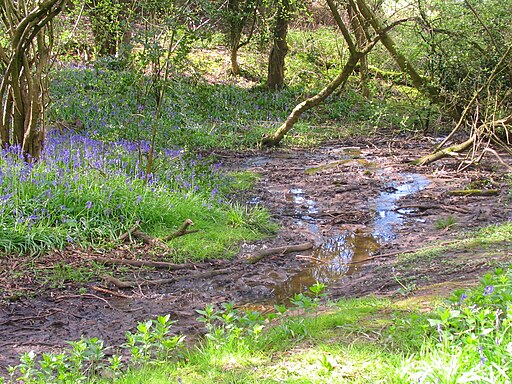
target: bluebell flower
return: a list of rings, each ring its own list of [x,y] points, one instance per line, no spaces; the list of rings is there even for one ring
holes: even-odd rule
[[[492,294],[494,291],[494,286],[486,286],[484,290],[484,296],[488,296]]]

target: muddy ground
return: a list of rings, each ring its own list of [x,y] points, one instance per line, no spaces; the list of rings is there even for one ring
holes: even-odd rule
[[[338,143],[311,150],[282,150],[266,153],[240,154],[220,154],[227,170],[252,170],[262,176],[255,189],[238,197],[249,204],[260,204],[268,208],[282,228],[275,237],[252,244],[242,244],[240,254],[232,261],[213,261],[191,265],[186,269],[173,271],[120,267],[113,269],[112,274],[119,278],[138,282],[137,288],[119,289],[98,278],[88,283],[65,283],[62,287],[41,286],[32,275],[19,272],[28,262],[39,268],[48,268],[62,260],[72,268],[92,264],[90,258],[100,256],[134,259],[159,258],[144,246],[122,248],[107,252],[68,249],[31,261],[10,257],[0,267],[0,372],[4,373],[7,366],[16,364],[21,353],[29,351],[56,351],[66,346],[66,341],[86,337],[98,337],[110,345],[122,345],[125,332],[134,328],[138,322],[169,313],[177,322],[174,328],[176,333],[196,335],[202,331],[195,311],[210,303],[234,302],[239,306],[266,306],[282,301],[318,280],[327,284],[330,298],[369,295],[429,295],[444,294],[457,287],[475,283],[476,277],[498,265],[509,263],[512,258],[512,245],[508,243],[493,247],[459,248],[430,256],[397,258],[399,251],[413,250],[437,242],[448,242],[465,237],[464,232],[483,226],[512,220],[506,172],[492,161],[487,165],[457,173],[458,162],[448,159],[426,167],[411,166],[408,162],[429,151],[431,143],[398,139],[379,142]],[[297,253],[271,255],[254,264],[246,263],[246,257],[262,249],[311,242],[314,249]],[[496,196],[451,196],[450,191],[469,187],[500,190]],[[178,278],[173,282],[152,286],[145,285],[144,279],[161,279]],[[201,273],[217,271],[207,278],[202,278]],[[109,289],[116,294],[101,293],[98,289]]]

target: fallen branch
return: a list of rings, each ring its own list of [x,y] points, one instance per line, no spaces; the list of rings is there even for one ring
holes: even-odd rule
[[[432,163],[445,157],[452,156],[468,149],[474,144],[475,140],[475,135],[473,135],[464,142],[444,149],[422,157],[416,161],[412,162],[422,166]]]
[[[296,258],[303,259],[311,260],[312,261],[323,264],[327,264],[327,262],[323,260],[312,256],[304,255],[296,255]]]
[[[471,189],[468,189],[464,190],[452,190],[447,193],[451,196],[494,196],[499,194],[501,192],[498,190],[489,190]]]
[[[136,283],[132,282],[124,282],[112,276],[106,275],[102,278],[108,283],[110,283],[118,288],[122,289],[123,288],[131,288],[136,286]]]
[[[264,249],[251,255],[247,257],[246,261],[251,264],[253,264],[259,261],[265,257],[270,255],[277,254],[285,254],[293,252],[299,252],[307,250],[313,248],[313,244],[309,242],[301,244],[271,248]]]
[[[140,223],[137,221],[134,226],[133,226],[126,232],[121,235],[118,239],[120,241],[125,241],[130,238],[135,238],[140,240],[144,243],[149,245],[158,246],[164,249],[169,249],[167,245],[164,242],[145,233],[140,230]]]
[[[451,241],[445,242],[435,245],[424,247],[413,249],[401,250],[383,254],[375,255],[361,260],[351,261],[346,264],[357,264],[366,262],[372,260],[382,258],[390,257],[402,254],[414,253],[429,249],[450,245],[459,242],[459,240],[454,240],[456,241]]]
[[[104,276],[104,279],[112,284],[118,288],[132,288],[136,287],[140,285],[158,285],[169,284],[178,282],[182,280],[191,279],[201,279],[208,278],[219,275],[229,273],[233,270],[229,268],[225,268],[227,269],[216,270],[199,273],[172,278],[164,279],[150,280],[146,280],[142,282],[126,281],[122,281],[118,279],[111,276]]]
[[[168,241],[173,239],[187,234],[194,233],[198,232],[200,230],[195,229],[191,230],[187,230],[188,227],[194,225],[193,221],[189,219],[186,219],[178,230],[175,232],[162,239],[164,241]]]
[[[98,257],[91,260],[104,264],[115,265],[128,265],[138,267],[152,267],[158,269],[178,270],[183,269],[189,269],[195,266],[191,264],[176,264],[167,262],[163,262],[144,260],[113,259],[113,258]]]
[[[133,233],[135,231],[139,229],[140,225],[139,221],[137,221],[134,226],[133,226],[126,232],[121,235],[118,239],[119,241],[123,242],[130,237]]]

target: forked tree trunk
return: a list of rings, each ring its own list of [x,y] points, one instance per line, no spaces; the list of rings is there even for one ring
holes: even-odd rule
[[[1,147],[19,145],[28,160],[37,160],[41,152],[45,134],[44,129],[44,110],[47,93],[47,86],[45,78],[45,72],[49,59],[53,41],[51,23],[55,16],[60,13],[67,0],[47,0],[40,2],[33,1],[21,2],[10,0],[3,0],[0,4],[0,20],[8,35],[10,45],[5,48],[0,45],[0,60],[2,61],[0,79],[0,104],[1,112],[0,129]]]
[[[288,52],[287,40],[287,34],[291,8],[289,0],[279,0],[274,33],[273,46],[269,56],[267,83],[267,88],[274,90],[278,90],[284,87],[285,58]]]

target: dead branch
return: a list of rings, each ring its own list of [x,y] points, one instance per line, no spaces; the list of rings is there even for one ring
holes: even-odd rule
[[[271,255],[276,254],[280,254],[282,255],[293,252],[299,252],[307,250],[313,248],[313,244],[309,242],[301,244],[271,248],[264,249],[251,255],[247,257],[246,262],[253,264],[259,261],[265,257]]]
[[[118,288],[122,289],[123,288],[131,288],[136,286],[136,283],[134,282],[124,282],[112,276],[106,275],[102,278],[108,283],[110,283]]]
[[[164,241],[168,241],[173,239],[187,234],[194,233],[200,231],[196,229],[192,230],[187,230],[188,227],[194,225],[194,222],[190,219],[186,219],[181,226],[177,231],[167,236],[162,239]]]
[[[303,259],[311,260],[312,261],[323,264],[328,264],[323,260],[312,256],[304,255],[296,255],[296,258]]]
[[[100,257],[98,257],[91,260],[104,264],[115,265],[128,265],[138,267],[152,267],[158,269],[178,270],[183,269],[187,269],[194,268],[194,265],[190,264],[177,264],[166,262],[162,262],[146,260],[139,260],[119,259]]]
[[[140,224],[139,221],[137,221],[134,226],[133,226],[126,232],[119,236],[118,240],[122,242],[126,240],[133,235],[134,232],[140,228]]]
[[[472,146],[476,139],[475,135],[473,135],[464,142],[444,149],[437,152],[431,153],[433,154],[426,155],[415,161],[413,163],[420,165],[426,165],[434,162],[448,156],[453,156],[453,154],[457,154],[466,150]]]
[[[446,246],[454,244],[461,241],[459,240],[443,242],[437,245],[428,246],[414,249],[409,249],[396,251],[388,253],[376,255],[367,258],[362,260],[351,261],[346,264],[357,264],[366,262],[371,260],[390,257],[395,256],[402,254],[416,253],[421,251],[439,247],[442,246]]]

